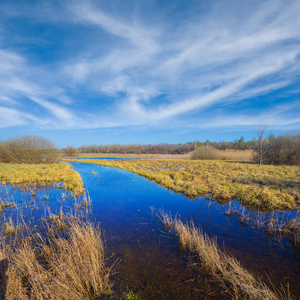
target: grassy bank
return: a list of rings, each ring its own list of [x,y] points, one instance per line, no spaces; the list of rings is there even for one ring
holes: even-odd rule
[[[195,161],[180,159],[152,159],[130,160],[109,160],[77,159],[72,161],[102,165],[128,170],[151,180],[167,188],[191,197],[211,195],[212,198],[221,201],[228,201],[232,199],[236,199],[244,205],[272,210],[277,209],[298,209],[300,202],[300,172],[299,167],[287,166],[276,166],[266,165],[259,167],[257,165],[249,163],[238,163],[222,161]]]
[[[179,219],[174,219],[169,215],[163,212],[161,214],[163,223],[168,229],[172,229],[178,237],[183,248],[188,250],[192,253],[196,255],[196,257],[201,263],[205,267],[210,271],[222,287],[231,295],[233,299],[264,299],[268,300],[283,299],[290,299],[288,293],[282,294],[273,291],[265,284],[256,278],[247,270],[233,257],[220,251],[215,240],[210,238],[204,233],[202,231],[195,227],[193,223],[187,224],[182,223]]]
[[[59,162],[51,164],[12,164],[0,163],[0,181],[2,184],[25,185],[31,185],[38,184],[38,185],[62,183],[64,188],[69,190],[74,193],[75,196],[80,195],[84,191],[83,184],[82,180],[79,174],[72,169],[70,164],[62,162]]]

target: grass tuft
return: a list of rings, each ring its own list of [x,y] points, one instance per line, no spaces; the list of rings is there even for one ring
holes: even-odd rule
[[[286,299],[290,299],[289,293],[274,292],[264,283],[253,276],[249,271],[242,267],[240,263],[233,257],[220,251],[217,245],[216,239],[211,239],[191,222],[184,224],[178,219],[174,219],[169,215],[162,211],[161,213],[162,222],[169,228],[173,229],[178,237],[183,248],[195,253],[203,266],[210,270],[212,274],[224,289],[228,291],[234,299],[260,299],[265,300]]]
[[[110,270],[105,267],[103,244],[101,238],[99,228],[94,227],[91,223],[84,223],[77,218],[73,217],[68,217],[68,225],[63,232],[57,230],[55,226],[49,225],[45,238],[39,233],[35,234],[30,238],[20,240],[13,245],[1,244],[0,258],[3,264],[0,264],[1,285],[2,295],[5,293],[5,299],[59,299],[97,299],[102,295],[110,293],[111,287],[109,280]]]

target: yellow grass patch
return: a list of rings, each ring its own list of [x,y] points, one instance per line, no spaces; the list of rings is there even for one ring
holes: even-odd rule
[[[62,162],[58,162],[51,164],[12,164],[0,163],[0,183],[5,184],[14,184],[31,185],[38,184],[40,185],[58,183],[63,183],[63,187],[71,191],[76,195],[80,194],[84,191],[82,179],[78,173],[72,169],[70,164]]]

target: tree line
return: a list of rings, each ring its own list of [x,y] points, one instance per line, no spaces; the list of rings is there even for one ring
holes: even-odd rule
[[[250,141],[246,141],[243,137],[232,142],[211,142],[208,140],[204,142],[197,141],[183,144],[152,144],[144,145],[138,144],[122,145],[118,144],[106,145],[96,145],[82,146],[78,148],[70,146],[60,150],[56,148],[52,142],[45,138],[36,136],[23,136],[0,142],[0,162],[13,163],[50,163],[59,160],[61,155],[73,157],[77,156],[81,153],[126,154],[181,154],[198,152],[196,159],[202,159],[199,157],[205,157],[209,160],[214,149],[221,150],[233,149],[238,150],[253,150],[253,160],[259,164],[300,165],[300,133],[275,135],[270,135],[266,138],[264,135],[265,131],[265,127],[261,127],[257,132],[257,136]]]

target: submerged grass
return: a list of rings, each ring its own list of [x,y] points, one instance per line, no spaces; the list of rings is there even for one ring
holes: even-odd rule
[[[264,165],[259,168],[256,164],[208,160],[198,161],[194,161],[182,159],[152,159],[110,160],[88,159],[76,159],[71,161],[96,164],[128,170],[151,180],[167,188],[186,195],[190,197],[203,196],[210,196],[214,199],[224,202],[235,199],[245,205],[271,210],[280,209],[298,209],[300,202],[300,168],[292,166],[278,166]]]
[[[253,276],[249,271],[242,267],[240,263],[233,257],[227,254],[225,254],[218,248],[216,240],[210,238],[192,223],[186,224],[177,219],[173,219],[170,215],[162,211],[161,212],[162,220],[166,227],[173,230],[179,238],[181,244],[183,248],[188,250],[195,254],[205,268],[206,266],[224,289],[230,293],[233,299],[261,299],[265,300],[286,299],[291,299],[291,298],[288,292],[284,293],[274,292],[264,283]]]
[[[63,182],[63,187],[73,192],[75,196],[79,195],[84,192],[83,183],[79,173],[78,173],[72,169],[70,164],[62,162],[57,162],[49,165],[43,164],[12,164],[0,163],[0,183],[4,184],[23,185],[34,185],[36,184],[41,185],[48,184],[59,183]]]
[[[26,238],[15,240],[12,245],[6,244],[2,241],[0,252],[0,274],[2,299],[18,299],[22,300],[31,299],[97,299],[102,295],[110,293],[111,287],[109,280],[110,269],[105,266],[104,251],[99,229],[88,222],[83,222],[74,216],[68,217],[66,229],[62,232],[57,227],[50,223],[46,231],[42,236],[39,232]]]

